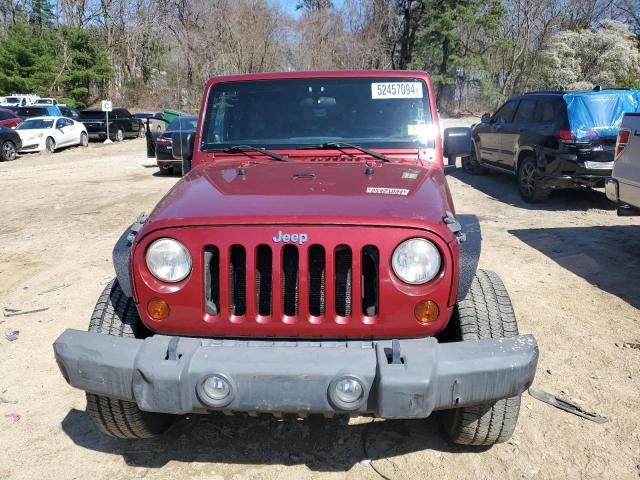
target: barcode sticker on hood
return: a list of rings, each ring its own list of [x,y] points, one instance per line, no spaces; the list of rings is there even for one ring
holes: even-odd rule
[[[408,195],[409,191],[408,189],[395,188],[381,187],[367,187],[366,193],[372,194],[393,195],[399,195],[404,196]]]

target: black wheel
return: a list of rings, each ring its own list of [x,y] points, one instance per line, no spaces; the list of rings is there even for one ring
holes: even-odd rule
[[[509,296],[501,280],[494,272],[478,270],[465,298],[458,303],[456,311],[447,330],[449,341],[474,341],[482,339],[510,337],[518,335],[517,323]],[[507,441],[513,434],[518,418],[521,396],[517,396],[488,403],[438,412],[443,428],[452,442],[465,445],[491,445]]]
[[[551,193],[550,189],[545,188],[541,185],[540,176],[536,163],[535,158],[531,156],[526,156],[520,163],[518,169],[518,184],[521,197],[527,202],[532,203],[536,203],[544,201],[548,199]]]
[[[88,136],[86,132],[82,132],[80,138],[80,145],[84,147],[87,147],[88,145]]]
[[[2,144],[2,147],[0,153],[0,158],[4,161],[14,161],[17,157],[17,153],[15,145],[12,141],[8,140]]]
[[[120,142],[122,142],[124,139],[124,131],[121,129],[117,129],[115,137],[115,141]]]
[[[45,142],[46,150],[51,153],[54,153],[56,146],[54,139],[52,137],[48,137]]]
[[[139,127],[138,136],[138,138],[144,138],[146,134],[146,130],[144,126],[145,125],[143,125]]]
[[[87,393],[87,409],[102,432],[114,437],[128,439],[139,439],[155,437],[168,429],[175,419],[174,415],[146,412],[139,409],[136,403],[112,398],[105,396]],[[90,322],[89,330],[106,335],[125,337],[143,338],[149,335],[139,318],[133,299],[125,295],[115,279],[108,284],[98,300]]]
[[[182,176],[185,176],[191,169],[191,160],[182,159]]]
[[[475,146],[472,150],[471,155],[462,157],[462,166],[464,171],[472,175],[484,175],[486,172],[485,168],[481,166],[478,160],[475,148]]]

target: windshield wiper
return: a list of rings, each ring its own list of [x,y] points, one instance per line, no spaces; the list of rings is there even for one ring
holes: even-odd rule
[[[226,153],[240,153],[254,151],[259,152],[267,156],[279,161],[287,162],[288,160],[283,156],[269,150],[259,147],[247,145],[236,145],[221,150]]]
[[[355,149],[366,154],[370,156],[386,162],[392,162],[392,159],[382,154],[357,145],[347,143],[339,142],[328,142],[323,144],[315,145],[310,145],[298,148],[298,150],[309,149],[330,149],[343,150],[349,148]]]

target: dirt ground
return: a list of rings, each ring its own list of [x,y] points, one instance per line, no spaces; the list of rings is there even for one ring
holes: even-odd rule
[[[600,191],[558,193],[540,207],[521,202],[512,179],[497,175],[470,177],[460,170],[448,177],[458,212],[480,215],[484,238],[481,266],[499,273],[511,294],[522,332],[536,335],[541,352],[535,386],[571,399],[611,419],[602,426],[548,406],[525,394],[518,426],[512,441],[489,449],[453,447],[443,440],[435,421],[375,421],[363,417],[348,422],[313,418],[305,421],[221,416],[184,418],[159,440],[131,443],[102,436],[85,413],[84,393],[67,386],[55,364],[51,344],[66,327],[85,329],[100,291],[114,275],[110,250],[123,229],[141,212],[148,212],[178,178],[161,176],[144,154],[143,139],[107,146],[92,144],[88,149],[76,148],[51,155],[39,154],[0,164],[0,182],[4,199],[0,206],[0,308],[26,311],[45,307],[47,311],[0,317],[0,479],[219,479],[360,478],[566,479],[640,478],[640,349],[634,348],[640,341],[640,220],[619,217]]]

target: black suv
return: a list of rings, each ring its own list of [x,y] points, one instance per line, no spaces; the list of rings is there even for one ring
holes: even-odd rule
[[[640,111],[640,90],[599,90],[585,92],[569,92],[565,91],[533,92],[511,98],[497,110],[493,116],[487,113],[482,116],[482,122],[472,127],[472,136],[474,145],[473,154],[462,159],[464,170],[472,174],[483,174],[486,168],[516,175],[522,198],[528,202],[541,202],[549,197],[551,190],[560,188],[603,187],[606,178],[611,175],[617,132],[624,112]]]

